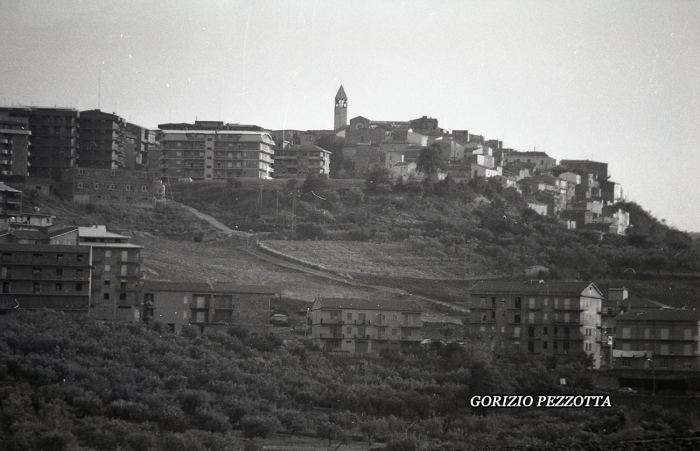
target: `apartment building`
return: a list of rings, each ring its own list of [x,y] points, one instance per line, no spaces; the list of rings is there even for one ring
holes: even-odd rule
[[[700,311],[680,309],[659,309],[661,310],[631,311],[618,315],[615,319],[613,358],[613,368],[623,374],[632,375],[636,373],[648,374],[654,371],[654,377],[661,379],[671,378],[686,373],[700,371]]]
[[[273,174],[274,141],[269,132],[257,126],[234,124],[227,124],[217,121],[197,121],[193,124],[161,124],[159,133],[162,150],[162,175],[167,177],[209,180],[239,178],[254,178],[271,179]]]
[[[483,281],[470,288],[470,307],[469,336],[474,337],[493,338],[494,352],[500,353],[508,349],[522,349],[529,353],[559,357],[578,352],[585,352],[592,355],[596,369],[601,366],[601,344],[600,339],[602,292],[591,282],[547,282],[541,281],[527,282]]]
[[[104,320],[126,322],[138,321],[140,317],[139,298],[142,277],[141,270],[142,259],[141,254],[142,246],[129,243],[129,237],[107,231],[105,225],[96,225],[89,227],[78,227],[78,234],[79,246],[91,249],[92,261],[93,266],[90,293],[92,301],[92,309],[91,313],[95,318]]]
[[[5,228],[10,222],[12,217],[13,217],[21,212],[22,196],[22,192],[4,184],[3,182],[0,182],[0,229]]]
[[[201,333],[209,333],[227,329],[232,326],[239,326],[259,335],[267,335],[269,331],[269,320],[271,315],[270,302],[277,292],[277,288],[264,286],[242,285],[230,283],[145,281],[140,293],[143,308],[142,320],[148,322],[160,322],[166,324],[172,332],[180,333],[184,325],[197,326]]]
[[[79,112],[73,108],[8,107],[1,107],[0,111],[13,117],[24,118],[28,121],[28,125],[31,136],[28,151],[28,173],[30,177],[56,178],[56,172],[62,169],[75,167],[77,162],[78,148],[78,125]]]
[[[0,243],[0,316],[23,310],[50,309],[81,313],[88,313],[90,305],[92,250],[83,246],[71,245],[45,245]]]
[[[275,178],[304,178],[310,174],[323,174],[328,176],[330,172],[330,158],[331,152],[314,145],[291,145],[280,151],[274,156]]]
[[[127,130],[127,121],[116,114],[103,112],[97,109],[80,112],[79,119],[80,136],[79,143],[79,167],[86,168],[116,169],[125,167],[125,142]]]
[[[346,298],[317,298],[310,309],[311,329],[311,337],[312,341],[328,350],[341,350],[356,354],[377,354],[383,349],[400,350],[416,346],[422,339],[422,323],[421,318],[422,308],[417,301],[402,299],[368,299]]]
[[[0,175],[13,175],[28,176],[29,160],[30,132],[28,124],[28,119],[24,117],[14,117],[4,113],[0,113]]]
[[[595,179],[599,182],[606,181],[608,178],[608,164],[603,162],[598,162],[590,160],[561,160],[560,165],[571,171],[578,170],[589,174],[593,174]]]

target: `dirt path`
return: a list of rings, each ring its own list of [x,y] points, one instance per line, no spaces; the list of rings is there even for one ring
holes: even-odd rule
[[[354,287],[371,289],[390,294],[406,294],[405,290],[384,286],[359,282],[324,270],[311,268],[303,264],[276,257],[259,249],[250,239],[246,241],[251,244],[241,246],[240,250],[251,256],[271,264],[287,269],[305,273],[330,280],[336,283],[346,284]],[[200,219],[207,222],[220,231],[229,235],[244,238],[253,238],[253,234],[232,229],[210,215],[203,213],[192,207],[175,202]],[[411,297],[419,302],[436,304],[454,310],[456,314],[464,315],[468,314],[469,310],[446,302],[417,295]],[[431,314],[433,320],[455,322],[457,319],[445,314]]]

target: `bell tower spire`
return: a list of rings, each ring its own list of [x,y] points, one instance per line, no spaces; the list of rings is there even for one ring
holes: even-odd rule
[[[342,85],[341,85],[335,97],[334,130],[338,130],[343,128],[347,126],[347,101],[348,99],[346,95]]]

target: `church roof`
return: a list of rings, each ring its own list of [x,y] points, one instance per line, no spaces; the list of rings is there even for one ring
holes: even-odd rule
[[[346,100],[348,99],[342,85],[341,85],[335,97],[335,99],[341,99]]]

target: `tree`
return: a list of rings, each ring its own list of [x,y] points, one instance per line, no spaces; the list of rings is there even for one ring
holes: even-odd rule
[[[384,168],[374,168],[368,175],[366,179],[366,187],[368,192],[373,193],[378,193],[384,191],[383,187],[391,187],[392,181],[391,173],[388,169]]]
[[[434,177],[440,169],[445,167],[446,163],[439,145],[436,143],[422,149],[416,163],[417,163],[417,169],[422,172],[431,177]]]

